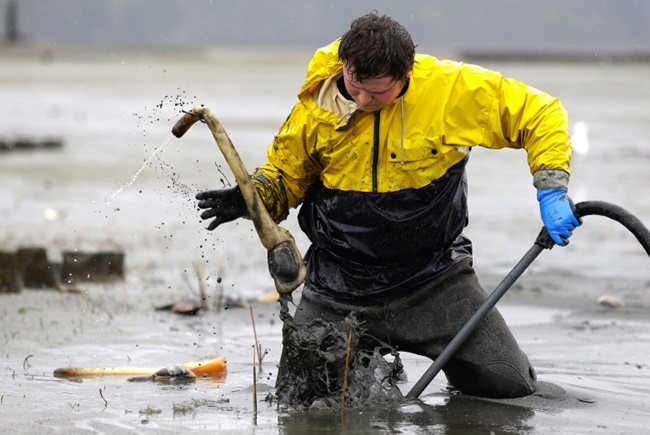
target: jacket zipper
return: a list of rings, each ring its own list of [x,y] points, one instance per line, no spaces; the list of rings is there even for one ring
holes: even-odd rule
[[[379,150],[380,132],[380,111],[375,111],[374,116],[375,120],[374,125],[373,152],[372,177],[372,192],[377,194],[378,188],[378,178],[377,174],[378,168]]]

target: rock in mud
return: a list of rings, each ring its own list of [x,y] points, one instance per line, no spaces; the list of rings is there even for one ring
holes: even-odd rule
[[[124,252],[100,252],[92,253],[91,252],[63,252],[62,277],[66,284],[71,284],[81,282],[108,282],[124,279]]]

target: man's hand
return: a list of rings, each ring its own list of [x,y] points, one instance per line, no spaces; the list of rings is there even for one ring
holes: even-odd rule
[[[238,185],[233,187],[216,190],[206,191],[201,192],[196,195],[196,199],[199,200],[198,205],[199,209],[208,209],[201,214],[201,218],[205,220],[215,217],[207,228],[210,232],[223,223],[232,221],[245,215],[248,210]]]
[[[550,236],[555,243],[560,246],[566,246],[569,242],[568,240],[574,229],[582,224],[581,220],[575,216],[573,209],[572,203],[566,191],[561,189],[548,189],[544,190],[538,190],[537,197],[540,204],[540,211],[543,222]]]

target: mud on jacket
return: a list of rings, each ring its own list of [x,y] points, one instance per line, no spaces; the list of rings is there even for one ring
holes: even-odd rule
[[[566,113],[559,100],[521,83],[480,67],[417,54],[407,90],[390,105],[374,113],[362,112],[340,92],[336,83],[342,74],[342,65],[338,59],[338,41],[317,51],[310,63],[306,80],[298,96],[298,101],[268,150],[268,162],[255,171],[253,178],[267,208],[277,223],[287,217],[289,208],[301,206],[298,221],[312,243],[306,255],[308,270],[306,285],[316,291],[342,297],[362,296],[388,291],[406,291],[442,273],[462,258],[471,257],[471,243],[461,232],[467,224],[467,187],[465,167],[472,146],[525,149],[534,184],[538,189],[567,188],[571,150]]]

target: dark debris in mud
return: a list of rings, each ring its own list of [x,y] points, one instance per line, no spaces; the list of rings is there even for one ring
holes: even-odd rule
[[[287,297],[281,298],[281,318],[283,322],[283,353],[278,376],[276,396],[267,396],[267,401],[277,401],[279,405],[294,408],[340,409],[343,402],[346,407],[357,407],[385,403],[399,403],[405,399],[396,384],[400,381],[403,375],[403,367],[398,352],[390,346],[383,343],[373,349],[364,349],[361,345],[366,334],[353,313],[339,323],[331,323],[316,319],[306,324],[297,325],[289,313]],[[390,363],[384,355],[391,355],[393,359]],[[349,350],[349,366],[346,365]]]

